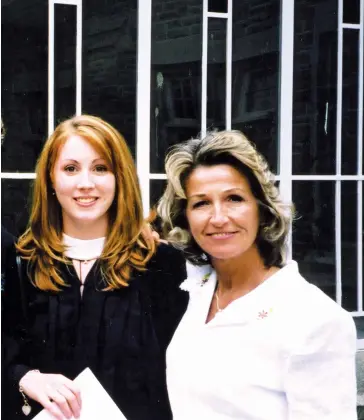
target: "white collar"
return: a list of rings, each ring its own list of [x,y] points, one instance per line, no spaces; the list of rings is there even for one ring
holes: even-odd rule
[[[63,233],[63,243],[66,248],[65,252],[65,256],[72,259],[85,260],[95,259],[99,257],[103,250],[106,238],[104,237],[88,240],[83,240],[71,237]]]

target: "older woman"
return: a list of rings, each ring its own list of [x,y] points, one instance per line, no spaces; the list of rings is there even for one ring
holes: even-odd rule
[[[224,131],[209,134],[201,140],[195,139],[176,146],[165,159],[168,185],[158,207],[169,241],[183,249],[186,257],[196,266],[181,287],[190,293],[189,306],[176,331],[167,351],[167,383],[174,420],[206,419],[213,420],[239,419],[244,420],[356,420],[356,393],[355,368],[356,334],[352,317],[315,286],[307,282],[300,274],[296,261],[285,261],[285,245],[292,214],[291,206],[283,203],[274,184],[274,178],[265,161],[243,134],[237,131]]]
[[[82,413],[82,391],[71,381],[88,366],[109,393],[128,420],[169,420],[171,416],[165,381],[165,350],[187,305],[186,293],[179,290],[179,283],[185,279],[185,261],[182,255],[173,248],[146,240],[140,190],[132,157],[123,137],[111,125],[97,117],[84,115],[74,117],[61,123],[45,143],[37,165],[33,196],[33,204],[28,228],[17,243],[20,275],[18,279],[15,261],[10,264],[5,287],[3,324],[5,359],[3,366],[7,383],[2,385],[7,394],[2,403],[2,418],[13,419],[36,413],[43,406],[57,419],[77,417]]]

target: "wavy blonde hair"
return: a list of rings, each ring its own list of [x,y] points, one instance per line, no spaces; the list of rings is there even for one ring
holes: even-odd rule
[[[264,158],[242,132],[234,131],[209,132],[203,139],[192,139],[173,147],[166,157],[165,165],[168,182],[166,189],[158,205],[158,213],[162,220],[162,227],[165,237],[175,246],[183,250],[187,259],[198,265],[206,264],[209,260],[190,233],[186,213],[187,199],[185,189],[187,180],[195,168],[202,166],[211,166],[221,164],[227,164],[232,166],[247,177],[252,191],[258,203],[260,224],[256,241],[259,252],[266,266],[282,266],[285,260],[286,241],[293,214],[293,206],[282,201],[275,183],[274,176]]]
[[[17,243],[17,248],[23,259],[28,260],[28,275],[33,284],[41,290],[59,291],[66,283],[61,277],[56,262],[72,264],[70,260],[64,257],[65,248],[62,239],[62,209],[56,197],[52,192],[52,175],[59,151],[70,136],[77,135],[88,141],[101,155],[112,169],[116,183],[115,196],[109,211],[109,226],[103,251],[100,260],[106,290],[116,289],[128,285],[132,270],[144,270],[147,262],[155,252],[155,241],[147,241],[142,232],[145,223],[143,217],[141,194],[135,167],[130,151],[122,135],[108,123],[97,117],[88,115],[81,115],[69,119],[59,124],[51,136],[47,139],[36,166],[36,178],[34,183],[32,207],[28,227]]]

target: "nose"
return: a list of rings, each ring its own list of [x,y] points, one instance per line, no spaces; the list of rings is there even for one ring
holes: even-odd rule
[[[94,182],[92,178],[92,174],[87,170],[84,171],[83,171],[79,174],[78,187],[78,188],[83,189],[90,189],[95,187]]]
[[[210,221],[213,225],[218,226],[222,226],[228,221],[228,217],[227,210],[222,205],[218,204],[213,207],[212,213],[210,219]]]

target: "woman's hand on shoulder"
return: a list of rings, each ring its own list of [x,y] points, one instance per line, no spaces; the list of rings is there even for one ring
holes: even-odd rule
[[[81,410],[81,394],[79,388],[71,380],[60,374],[47,374],[36,371],[31,371],[22,377],[19,383],[23,393],[30,398],[38,402],[50,413],[57,419],[61,420],[65,419],[75,418],[79,418]]]

